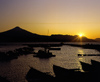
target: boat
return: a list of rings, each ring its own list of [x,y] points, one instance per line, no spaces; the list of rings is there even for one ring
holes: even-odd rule
[[[93,60],[91,60],[92,65],[96,66],[100,66],[100,62]]]
[[[66,69],[59,66],[53,65],[53,70],[54,72],[56,77],[67,76],[68,76],[74,73],[74,72],[78,72],[80,70],[78,69]]]
[[[36,55],[33,57],[45,58],[55,57],[55,54],[54,56],[51,52],[50,53],[48,48],[48,52],[46,48],[43,52],[43,50],[39,50],[37,54],[36,52]]]
[[[50,80],[50,82],[55,78],[53,76],[49,75],[46,73],[40,71],[31,67],[30,68],[30,69],[27,74],[26,77],[26,78],[28,82],[42,82],[40,81],[45,82],[49,82]]]
[[[85,72],[91,72],[93,70],[93,66],[91,65],[80,61],[82,68]]]
[[[91,60],[92,65],[94,70],[100,72],[100,62],[93,60]]]
[[[81,69],[66,69],[59,66],[53,65],[53,70],[55,74],[55,76],[59,82],[60,81],[64,82],[62,81],[67,82],[75,82],[73,81],[78,82],[84,82],[82,80],[87,77],[84,77],[87,75],[79,70]]]
[[[9,81],[5,78],[0,76],[0,82],[11,82]]]
[[[61,50],[61,48],[49,48],[49,50]]]
[[[95,78],[95,82],[100,82],[100,62],[93,60],[91,60],[91,61],[93,68],[93,72],[92,72],[94,77],[92,78]]]

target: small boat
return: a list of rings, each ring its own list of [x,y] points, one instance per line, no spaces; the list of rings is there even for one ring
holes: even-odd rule
[[[61,50],[61,48],[49,48],[49,50]]]
[[[51,53],[51,51],[50,53],[48,49],[48,51],[39,50],[37,54],[36,52],[36,55],[33,57],[45,58],[55,57],[56,56]]]
[[[89,64],[82,62],[80,62],[83,70],[86,72],[91,72],[93,70],[93,66]]]
[[[85,77],[84,73],[80,72],[80,69],[67,69],[54,65],[53,64],[53,69],[56,77],[58,81],[65,82],[75,82],[73,81],[78,82],[84,82],[82,81],[83,79],[84,77],[85,79],[84,75]]]
[[[11,82],[9,81],[5,78],[0,76],[0,82]]]
[[[91,60],[92,65],[94,70],[100,72],[100,62],[93,60]]]
[[[95,77],[92,77],[96,79],[94,79],[95,81],[96,82],[100,82],[100,62],[93,60],[91,60],[91,61],[93,68],[93,76]]]
[[[30,68],[30,69],[27,74],[26,77],[27,81],[30,82],[42,82],[40,81],[47,82],[53,80],[54,77],[50,75],[46,74],[48,73],[41,72],[31,67]]]
[[[100,62],[93,60],[91,60],[92,65],[99,66],[100,66]]]
[[[53,69],[56,76],[57,77],[68,76],[74,73],[74,72],[78,72],[80,70],[78,69],[66,69],[59,66],[53,65]]]

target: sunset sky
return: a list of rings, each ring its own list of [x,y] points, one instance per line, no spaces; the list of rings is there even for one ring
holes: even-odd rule
[[[100,38],[100,0],[0,0],[0,32],[2,32],[13,28],[17,26],[18,26],[31,32],[43,35],[59,34],[63,34],[76,35],[81,33],[85,36],[92,39],[96,38]]]

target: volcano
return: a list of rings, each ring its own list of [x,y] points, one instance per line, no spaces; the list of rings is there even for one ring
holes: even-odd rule
[[[44,36],[33,33],[32,33],[17,26],[17,27],[14,28],[10,30],[0,33],[0,42],[40,42],[46,40],[47,37],[48,39],[48,36]]]

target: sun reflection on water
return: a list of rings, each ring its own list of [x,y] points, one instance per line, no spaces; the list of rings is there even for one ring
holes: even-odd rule
[[[80,54],[84,54],[84,51],[82,49],[78,49],[78,53]],[[79,56],[79,61],[80,61],[84,61],[83,56],[81,56],[80,58]],[[79,63],[80,68],[81,72],[82,70],[83,72],[81,64],[80,63],[80,62]]]

